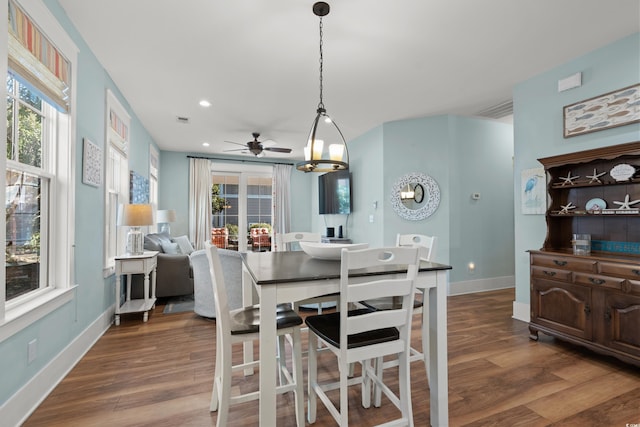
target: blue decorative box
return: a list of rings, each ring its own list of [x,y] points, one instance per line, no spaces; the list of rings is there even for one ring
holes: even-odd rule
[[[640,255],[640,242],[618,242],[614,241],[592,240],[591,243],[591,249],[594,251],[612,252],[619,253],[624,253],[629,254]]]

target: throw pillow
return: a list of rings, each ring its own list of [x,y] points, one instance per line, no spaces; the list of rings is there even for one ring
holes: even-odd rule
[[[182,254],[190,255],[194,250],[193,245],[192,247],[191,243],[186,235],[182,235],[184,236],[178,236],[173,239],[175,243],[177,243],[180,249]]]
[[[163,242],[161,246],[162,246],[163,252],[167,254],[180,254],[182,253],[178,244],[179,243],[169,243]]]

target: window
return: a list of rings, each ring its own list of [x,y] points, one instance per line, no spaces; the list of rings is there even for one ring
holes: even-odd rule
[[[115,257],[125,251],[125,227],[118,227],[117,223],[118,209],[119,205],[127,203],[129,199],[129,176],[128,155],[130,118],[126,111],[111,91],[107,89],[107,128],[106,132],[107,150],[105,173],[105,225],[104,276],[107,277],[115,272]]]
[[[6,76],[6,119],[0,126],[0,132],[6,132],[6,144],[4,148],[5,225],[2,229],[5,242],[5,284],[0,292],[4,303],[0,305],[0,341],[71,299],[71,288],[73,284],[74,196],[75,168],[73,151],[75,144],[75,136],[71,127],[75,114],[75,80],[77,48],[43,3],[18,0],[8,0],[8,20],[0,21],[0,31],[8,35],[8,61],[0,64],[0,72]]]

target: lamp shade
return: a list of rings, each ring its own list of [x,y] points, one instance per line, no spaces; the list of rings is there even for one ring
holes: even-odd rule
[[[135,227],[153,225],[153,215],[152,206],[149,204],[128,204],[122,206],[122,211],[120,218],[119,225]]]
[[[169,210],[158,210],[157,212],[156,219],[156,223],[168,223],[175,222],[176,220],[176,214],[175,210],[171,209]]]

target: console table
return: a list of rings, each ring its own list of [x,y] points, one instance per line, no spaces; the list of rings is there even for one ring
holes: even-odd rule
[[[116,256],[115,261],[115,272],[116,276],[115,293],[115,325],[120,325],[120,314],[138,312],[144,312],[143,321],[147,323],[148,317],[148,311],[155,306],[156,298],[156,283],[157,251],[146,251],[140,255],[124,255]],[[132,274],[144,274],[144,289],[143,293],[144,297],[140,299],[131,299],[131,280]],[[120,301],[121,291],[121,276],[127,274],[127,281],[125,302],[121,305]]]

